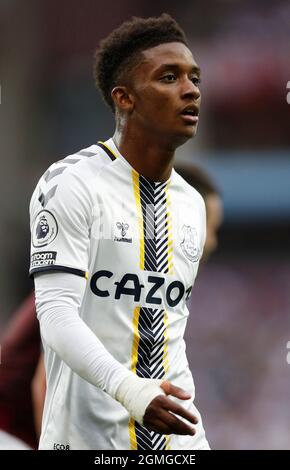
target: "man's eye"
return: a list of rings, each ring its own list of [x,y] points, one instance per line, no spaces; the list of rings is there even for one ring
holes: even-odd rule
[[[162,81],[171,82],[173,82],[176,78],[174,74],[167,74],[161,78]]]
[[[197,77],[192,77],[191,80],[195,86],[199,86],[201,82],[201,79]]]

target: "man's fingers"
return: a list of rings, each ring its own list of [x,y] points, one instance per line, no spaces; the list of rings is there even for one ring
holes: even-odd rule
[[[189,435],[195,435],[195,429],[188,424],[184,422],[174,415],[164,409],[159,409],[158,415],[150,418],[144,419],[144,425],[148,428],[152,430],[161,434],[166,434]]]
[[[147,408],[144,417],[144,425],[150,429],[163,434],[195,435],[195,431],[192,425],[195,425],[199,422],[196,416],[166,396],[162,395],[156,397]]]
[[[162,410],[160,414],[163,423],[165,423],[167,430],[166,432],[169,434],[188,435],[194,435],[196,431],[193,427],[186,423],[181,420],[176,416],[167,411],[163,410]]]
[[[163,434],[193,435],[195,434],[195,430],[192,425],[196,425],[198,421],[197,417],[186,409],[169,398],[169,395],[183,400],[187,400],[191,398],[191,394],[178,387],[171,384],[170,382],[164,381],[160,386],[167,396],[161,395],[154,398],[147,408],[144,417],[144,425],[150,429]]]
[[[198,418],[193,414],[178,404],[167,398],[162,404],[162,408],[165,410],[180,416],[184,418],[188,421],[193,424],[197,424],[198,422]]]
[[[164,381],[160,386],[166,394],[167,395],[171,395],[177,398],[184,400],[190,399],[192,395],[179,387],[173,385],[169,382],[168,381]]]
[[[147,428],[160,434],[171,434],[172,432],[169,427],[167,423],[160,419],[156,419],[150,423],[146,423],[146,425],[144,421],[144,424]]]

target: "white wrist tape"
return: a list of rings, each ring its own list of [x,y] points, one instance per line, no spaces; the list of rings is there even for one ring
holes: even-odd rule
[[[159,395],[166,395],[162,388],[160,386],[165,380],[141,378],[132,374],[132,376],[127,377],[122,381],[117,390],[115,398],[127,409],[129,413],[139,424],[143,425],[143,420],[146,409],[152,400]]]

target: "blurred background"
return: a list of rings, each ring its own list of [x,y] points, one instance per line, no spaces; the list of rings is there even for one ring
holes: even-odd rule
[[[113,117],[95,90],[92,74],[93,53],[100,40],[123,21],[134,15],[143,16],[158,15],[164,11],[173,15],[185,30],[195,58],[202,70],[202,108],[198,136],[178,151],[178,161],[198,163],[210,173],[222,191],[225,214],[218,251],[200,271],[190,303],[190,316],[186,334],[188,359],[195,379],[197,400],[211,446],[216,449],[290,449],[290,365],[286,362],[287,344],[290,338],[290,93],[287,103],[287,84],[290,80],[290,0],[217,0],[204,2],[200,0],[167,1],[129,0],[111,1],[69,0],[0,0],[0,76],[1,94],[0,117],[1,193],[0,262],[0,330],[4,328],[15,309],[34,286],[28,277],[29,255],[29,223],[28,208],[31,195],[40,176],[52,162],[102,139],[110,137],[114,128]]]

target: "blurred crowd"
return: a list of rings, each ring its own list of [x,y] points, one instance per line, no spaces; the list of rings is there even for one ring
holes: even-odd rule
[[[213,448],[224,449],[290,449],[290,412],[289,408],[290,366],[287,362],[287,343],[290,339],[290,293],[289,289],[290,273],[288,261],[274,258],[256,260],[249,256],[236,256],[210,263],[202,269],[191,299],[190,317],[186,334],[187,353],[195,381],[197,402],[204,416],[205,427],[208,431],[208,438]]]

